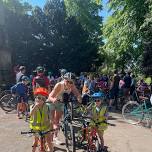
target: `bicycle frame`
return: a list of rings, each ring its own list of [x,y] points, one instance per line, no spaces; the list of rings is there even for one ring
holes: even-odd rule
[[[142,117],[142,119],[147,117],[148,114],[150,116],[149,112],[150,113],[152,111],[152,107],[150,108],[148,108],[145,100],[143,102],[145,103],[140,104],[137,108],[132,111],[131,114],[136,115],[134,116],[139,116],[139,118]],[[144,115],[144,116],[143,117],[143,115]]]
[[[96,127],[95,128],[96,125],[95,123],[95,126],[93,126],[85,125],[84,123],[84,128],[82,128],[83,134],[81,142],[86,141],[87,141],[87,145],[88,149],[92,149],[96,150],[96,146],[94,142],[95,139],[95,141],[98,140],[100,145],[101,145],[100,139],[97,131]]]

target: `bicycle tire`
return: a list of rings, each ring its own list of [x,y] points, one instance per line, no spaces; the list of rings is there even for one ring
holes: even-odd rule
[[[74,129],[72,123],[67,123],[69,124],[65,124],[64,131],[65,137],[65,141],[66,147],[68,152],[75,152],[76,151],[75,144],[75,136]]]
[[[12,110],[16,109],[16,105],[17,101],[16,103],[16,98],[11,95],[12,94],[6,94],[8,95],[4,95],[0,100],[0,106],[3,110],[7,112],[11,112]]]
[[[144,116],[143,108],[142,105],[139,104],[135,101],[130,101],[124,105],[122,109],[122,115],[124,119],[126,122],[134,125],[139,124],[142,120]]]
[[[4,95],[11,94],[11,90],[3,90],[5,91],[1,91],[0,96],[1,99]]]

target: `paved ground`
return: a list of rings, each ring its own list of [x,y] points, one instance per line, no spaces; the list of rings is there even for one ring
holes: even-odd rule
[[[112,120],[110,120],[110,123],[115,124],[115,126],[109,126],[109,127],[105,134],[105,144],[108,148],[108,152],[152,152],[152,145],[151,147],[152,141],[152,131],[149,129],[145,128],[141,126],[134,126],[126,123],[122,120],[121,115],[112,113],[110,115],[112,116]],[[28,123],[23,120],[18,120],[15,113],[10,113],[8,114],[4,113],[0,108],[0,152],[31,152],[32,139],[33,138],[26,135],[22,136],[19,132],[28,130]],[[65,146],[61,146],[59,147],[55,145],[56,147],[56,152],[65,152]],[[60,132],[60,139],[64,141],[63,135]],[[77,152],[82,152],[85,150],[77,150]]]

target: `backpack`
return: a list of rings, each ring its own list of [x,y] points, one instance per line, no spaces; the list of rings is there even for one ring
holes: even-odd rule
[[[36,88],[41,87],[42,87],[46,88],[46,84],[44,76],[36,76],[35,78],[35,82],[36,86],[35,84]]]

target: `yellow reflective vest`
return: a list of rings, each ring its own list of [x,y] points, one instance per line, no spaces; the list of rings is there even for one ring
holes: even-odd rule
[[[49,108],[45,103],[42,108],[38,108],[34,114],[34,115],[30,117],[30,128],[35,131],[48,131],[50,128],[50,115],[49,117],[50,113]]]
[[[93,123],[92,121],[91,124],[92,126],[94,123],[95,122],[95,123],[99,123],[101,124],[97,127],[102,130],[103,130],[107,129],[107,125],[108,126],[106,122],[106,118],[107,119],[105,115],[107,112],[107,106],[102,106],[99,111],[96,110],[96,106],[93,106],[92,109],[92,118],[94,121]]]

